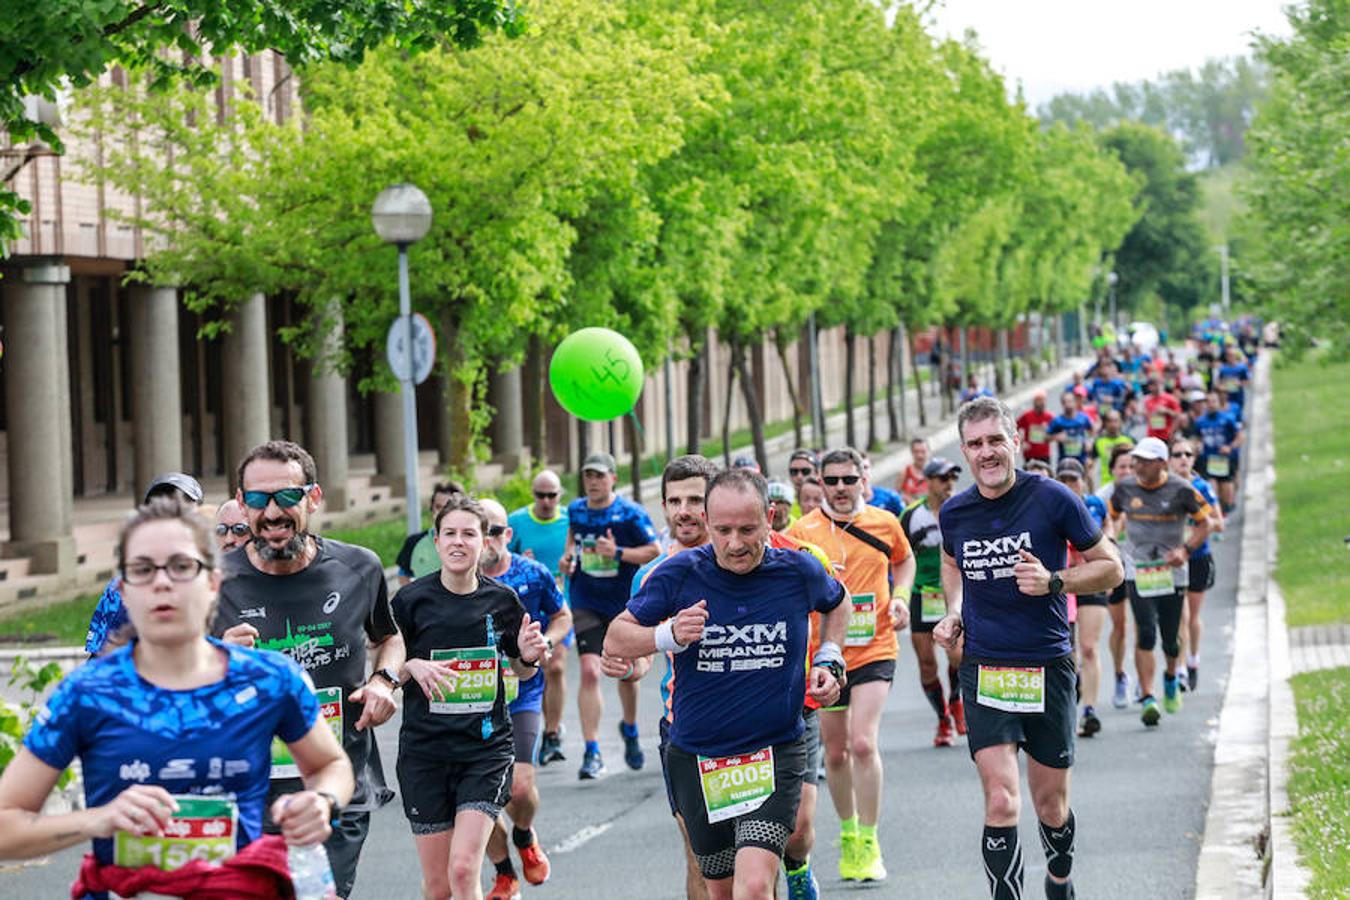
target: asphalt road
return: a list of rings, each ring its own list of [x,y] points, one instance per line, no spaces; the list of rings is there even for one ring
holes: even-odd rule
[[[1224,541],[1215,545],[1219,578],[1206,603],[1199,692],[1186,695],[1185,709],[1148,732],[1139,721],[1137,705],[1121,711],[1110,707],[1108,670],[1098,706],[1105,728],[1094,740],[1079,740],[1072,795],[1079,830],[1074,872],[1080,895],[1098,898],[1191,897],[1208,797],[1219,708],[1229,672],[1241,513],[1232,518]],[[837,820],[823,784],[817,820],[818,844],[814,857],[824,896],[987,897],[979,848],[982,806],[976,771],[963,747],[932,748],[934,719],[918,687],[913,651],[902,634],[899,668],[882,725],[881,746],[887,781],[879,838],[890,877],[883,885],[844,884],[837,877]],[[568,760],[541,769],[538,778],[544,802],[535,826],[553,862],[553,876],[546,886],[525,889],[526,895],[559,900],[602,898],[671,898],[683,896],[683,861],[677,832],[668,812],[656,752],[657,697],[654,677],[644,684],[639,722],[648,765],[636,773],[624,767],[616,723],[619,705],[609,684],[601,744],[610,771],[601,781],[581,782],[575,777],[582,747],[574,703],[567,709],[565,747]],[[419,898],[419,872],[402,806],[397,800],[375,814],[354,897]],[[35,867],[0,872],[0,896],[18,898],[65,897],[82,850],[68,850]],[[1022,820],[1028,896],[1039,896],[1044,863],[1029,802],[1024,802]],[[398,730],[393,722],[380,729],[380,742],[391,782]],[[569,662],[569,687],[574,691],[578,680],[575,658]],[[958,459],[951,444],[936,451]]]

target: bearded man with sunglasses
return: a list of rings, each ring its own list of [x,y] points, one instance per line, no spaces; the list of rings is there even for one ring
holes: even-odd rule
[[[821,548],[829,558],[835,574],[851,594],[851,607],[843,655],[848,677],[836,705],[821,711],[821,730],[830,795],[841,821],[840,877],[845,880],[878,881],[887,877],[876,834],[882,793],[882,766],[878,748],[880,718],[894,676],[898,651],[897,632],[909,625],[909,597],[917,568],[907,538],[893,513],[863,503],[865,464],[861,454],[849,447],[830,451],[820,460],[826,503],[789,527],[788,536]]]
[[[397,709],[392,696],[405,658],[405,646],[394,619],[381,562],[370,550],[311,534],[308,523],[323,499],[313,458],[305,449],[290,441],[270,441],[254,448],[239,465],[236,498],[243,507],[253,538],[223,558],[224,577],[214,632],[232,643],[283,652],[302,666],[315,684],[324,718],[339,736],[355,773],[356,788],[349,805],[341,810],[326,845],[339,896],[351,896],[360,851],[369,829],[370,813],[390,799],[372,730],[387,721]],[[302,789],[295,766],[281,747],[273,750],[271,797]],[[373,675],[366,677],[368,650],[373,654]]]

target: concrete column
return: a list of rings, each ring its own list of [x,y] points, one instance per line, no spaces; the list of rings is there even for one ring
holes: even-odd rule
[[[324,336],[321,355],[314,360],[310,368],[306,414],[308,418],[306,431],[309,450],[315,458],[326,507],[332,511],[344,511],[349,505],[348,480],[349,476],[347,394],[345,378],[336,371],[333,362],[342,342],[342,321],[338,312],[335,326]]]
[[[155,476],[163,472],[180,470],[183,464],[180,370],[178,335],[177,292],[175,288],[134,285],[129,291],[131,322],[130,336],[133,378],[132,404],[135,464],[134,489],[139,495]]]
[[[271,382],[264,296],[259,293],[251,296],[238,305],[231,317],[231,332],[225,337],[223,349],[223,414],[221,426],[224,430],[225,458],[222,462],[234,491],[238,463],[254,447],[270,439]]]
[[[66,290],[71,272],[59,259],[43,259],[19,269],[0,281],[5,307],[6,381],[10,541],[2,549],[6,557],[29,556],[32,573],[74,575],[76,556],[71,524],[72,494],[67,480],[70,467],[68,354],[65,344]]]
[[[493,461],[501,464],[506,472],[514,472],[524,460],[521,369],[517,366],[509,369],[500,369],[491,378],[489,387],[490,393],[489,401],[496,410],[490,431],[493,450]]]
[[[376,474],[371,484],[390,486],[392,496],[406,496],[405,467],[403,457],[403,416],[401,395],[396,391],[391,393],[380,392],[374,395]]]

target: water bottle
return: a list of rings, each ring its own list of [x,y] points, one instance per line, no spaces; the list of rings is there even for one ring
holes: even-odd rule
[[[296,900],[335,900],[336,896],[335,883],[324,845],[320,843],[304,846],[288,845],[288,864],[295,893]]]

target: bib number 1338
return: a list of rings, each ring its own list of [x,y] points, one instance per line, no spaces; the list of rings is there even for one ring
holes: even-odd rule
[[[1013,713],[1042,713],[1045,708],[1045,683],[1044,668],[1040,666],[1023,667],[980,665],[978,671],[977,700],[980,705]]]

